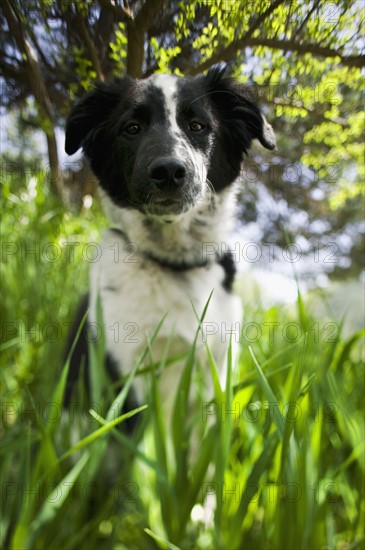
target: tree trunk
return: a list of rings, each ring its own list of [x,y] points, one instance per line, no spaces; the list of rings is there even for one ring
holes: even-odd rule
[[[134,20],[127,21],[127,37],[128,41],[127,46],[127,74],[134,78],[142,78],[143,74],[143,64],[145,53],[145,35],[147,31],[162,11],[164,3],[164,0],[146,0]]]
[[[17,13],[16,4],[12,4],[7,0],[3,0],[3,6],[9,27],[15,39],[19,49],[26,61],[26,67],[28,76],[29,86],[34,96],[38,109],[42,129],[46,134],[50,174],[50,186],[52,190],[57,196],[62,196],[62,172],[59,163],[56,138],[55,135],[55,123],[53,113],[52,104],[44,81],[36,52],[26,35],[26,31],[21,22]]]
[[[127,69],[127,74],[133,78],[142,78],[142,69],[144,57],[144,35],[143,31],[139,30],[136,26],[135,22],[130,22],[127,26],[127,64],[126,71]]]
[[[47,144],[47,148],[49,163],[49,182],[51,190],[57,195],[60,196],[62,195],[63,185],[63,181],[62,170],[59,164],[58,152],[54,126],[52,126],[51,130],[46,135]]]

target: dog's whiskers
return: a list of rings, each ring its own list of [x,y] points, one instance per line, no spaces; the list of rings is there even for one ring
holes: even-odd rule
[[[211,196],[216,194],[216,192],[212,183],[207,177],[205,181],[205,182],[207,186],[207,190],[210,195]]]

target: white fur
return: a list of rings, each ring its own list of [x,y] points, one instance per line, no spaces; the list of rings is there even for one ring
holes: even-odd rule
[[[113,226],[122,230],[129,236],[129,241],[138,244],[140,252],[150,253],[164,260],[175,262],[184,262],[189,263],[199,260],[209,259],[211,247],[205,246],[213,243],[218,245],[228,242],[234,228],[235,220],[237,185],[234,185],[217,195],[207,195],[199,201],[195,208],[185,213],[177,215],[168,215],[150,218],[153,223],[153,231],[144,225],[145,215],[137,210],[117,207],[103,189],[98,189],[104,209]],[[160,237],[161,241],[156,243],[155,230]]]
[[[229,338],[225,332],[242,321],[242,308],[240,299],[223,288],[224,271],[221,266],[213,262],[205,268],[196,268],[182,272],[161,268],[155,261],[146,259],[145,254],[151,253],[170,261],[176,260],[190,262],[200,259],[212,259],[211,252],[215,246],[228,241],[234,218],[235,188],[230,188],[216,197],[217,207],[212,213],[209,202],[180,217],[171,224],[165,224],[158,219],[154,220],[154,229],[162,238],[162,246],[154,241],[149,230],[143,224],[144,215],[135,210],[120,208],[114,205],[105,193],[101,192],[103,205],[114,225],[126,232],[133,247],[129,248],[128,243],[121,234],[110,230],[105,231],[101,246],[101,260],[94,264],[91,277],[90,321],[96,323],[96,303],[98,292],[102,303],[107,346],[108,350],[124,374],[128,374],[147,345],[147,333],[151,336],[159,321],[168,313],[154,348],[154,362],[161,359],[165,342],[173,335],[170,352],[177,354],[190,349],[198,326],[192,303],[200,316],[211,292],[213,292],[205,322],[217,324],[217,333],[208,337],[208,342],[221,369],[221,380],[225,377],[224,368]],[[171,395],[172,378],[174,388],[180,375],[171,367],[162,380],[164,395]],[[135,386],[138,399],[143,400],[144,391],[142,378],[138,377]],[[200,335],[198,348],[201,354],[205,354],[205,346]],[[127,335],[136,330],[132,338],[139,342],[131,342]],[[208,225],[195,224],[197,218]],[[116,338],[116,325],[119,330],[119,338]]]
[[[205,320],[208,323],[216,323],[218,330],[216,335],[208,337],[208,342],[219,365],[224,365],[229,340],[224,332],[241,321],[242,315],[241,303],[238,297],[225,291],[221,284],[224,278],[224,269],[216,263],[206,268],[194,268],[184,272],[174,272],[168,269],[162,269],[155,261],[146,259],[137,249],[131,256],[126,247],[127,243],[120,234],[107,229],[104,234],[101,247],[102,251],[102,260],[94,264],[91,277],[90,321],[96,324],[96,299],[99,292],[102,304],[107,347],[108,351],[125,374],[129,373],[147,345],[147,335],[151,336],[159,321],[167,314],[153,350],[153,360],[157,362],[161,359],[166,343],[171,336],[171,354],[177,354],[189,350],[193,342],[198,325],[192,304],[200,316],[213,289],[213,294]],[[171,381],[169,376],[162,380],[162,394],[168,396],[176,386],[178,378],[174,372],[174,388],[168,387]],[[140,376],[135,383],[137,398],[142,402],[144,397],[144,384]],[[197,345],[200,353],[205,353],[205,346],[201,336]],[[115,256],[118,250],[119,257],[117,262]]]
[[[175,141],[174,149],[172,155],[178,158],[190,157],[194,164],[196,177],[200,178],[202,196],[204,196],[207,190],[206,181],[207,172],[206,165],[209,161],[200,151],[194,149],[191,145],[185,138],[177,122],[177,77],[172,75],[163,75],[160,74],[149,77],[152,83],[163,92],[165,103],[165,108],[169,125],[169,130]]]
[[[159,74],[157,75],[153,75],[149,80],[154,84],[156,88],[160,89],[164,95],[165,101],[165,108],[169,122],[169,126],[172,133],[177,136],[181,134],[181,131],[177,123],[176,116],[176,107],[177,85],[177,77],[172,75],[163,75]]]

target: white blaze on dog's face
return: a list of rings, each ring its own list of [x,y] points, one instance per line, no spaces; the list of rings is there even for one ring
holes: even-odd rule
[[[223,70],[213,69],[205,76],[186,78],[168,75],[155,75],[145,80],[134,80],[126,76],[112,84],[100,84],[75,106],[68,120],[66,131],[66,150],[70,155],[82,147],[101,186],[113,207],[136,210],[147,217],[164,219],[178,217],[197,208],[209,193],[222,193],[238,178],[243,158],[253,139],[258,139],[267,148],[274,149],[275,141],[273,131],[252,101],[246,88],[223,76]]]
[[[194,167],[194,176],[195,182],[200,188],[200,195],[204,196],[206,189],[207,168],[209,164],[209,159],[213,146],[212,134],[208,135],[208,146],[205,152],[194,147],[186,137],[184,130],[184,126],[181,128],[178,123],[179,90],[178,85],[179,78],[171,75],[156,75],[149,78],[156,88],[160,89],[163,93],[165,104],[165,109],[167,120],[168,131],[173,140],[173,156],[186,162],[187,160],[193,163]],[[203,128],[197,130],[199,122],[194,120],[194,124],[189,126],[191,131],[202,131]]]

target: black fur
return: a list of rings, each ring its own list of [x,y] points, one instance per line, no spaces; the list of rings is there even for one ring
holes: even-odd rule
[[[81,146],[101,184],[117,205],[133,208],[140,208],[151,190],[146,183],[146,170],[154,158],[168,154],[172,137],[165,129],[165,122],[161,115],[163,108],[162,92],[151,86],[147,94],[141,83],[126,76],[110,84],[100,83],[73,108],[66,125],[66,152],[73,155]],[[208,177],[215,190],[219,191],[228,186],[238,177],[243,157],[247,152],[253,139],[258,139],[264,147],[272,149],[276,146],[273,133],[268,132],[263,117],[251,97],[249,89],[224,76],[224,69],[211,69],[206,76],[180,79],[179,85],[178,121],[183,129],[190,120],[197,118],[206,124],[206,129],[199,133],[186,132],[186,137],[196,149],[206,151],[209,146],[209,134],[217,129],[217,138]],[[130,136],[125,133],[125,124],[131,120],[137,120],[143,127],[143,132],[137,136]],[[187,165],[188,177],[193,169]],[[198,191],[190,189],[191,194]]]

